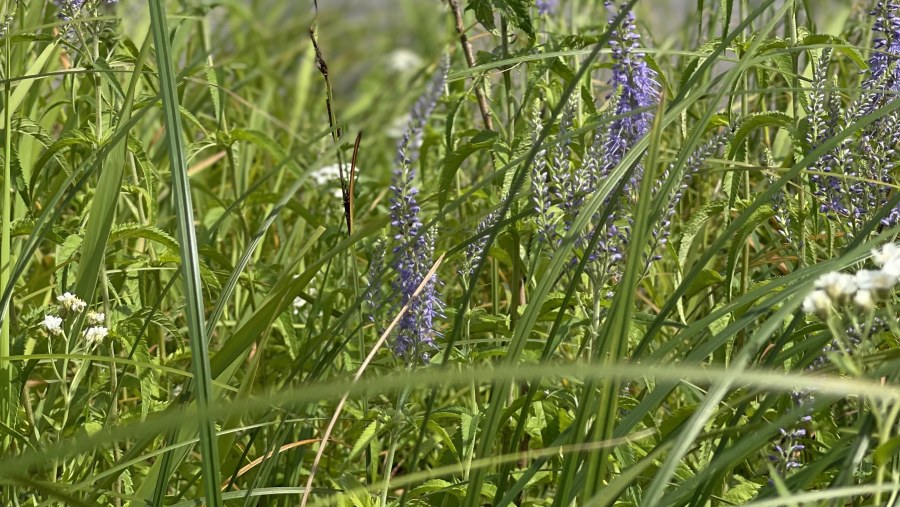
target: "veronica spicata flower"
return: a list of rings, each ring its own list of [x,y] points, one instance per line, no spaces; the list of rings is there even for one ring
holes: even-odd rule
[[[880,118],[868,125],[857,135],[847,137],[812,165],[813,173],[810,177],[821,211],[829,218],[841,223],[849,235],[855,235],[865,230],[865,225],[890,201],[892,185],[896,184],[895,172],[896,146],[900,139],[900,129],[895,128],[900,119],[900,114],[893,112],[886,117]],[[843,110],[837,93],[831,93],[831,101],[825,99],[826,73],[830,52],[824,51],[814,72],[810,98],[808,143],[810,148],[814,148],[831,137],[836,130],[850,128],[857,121],[892,99],[900,88],[900,20],[900,3],[882,0],[877,2],[873,11],[873,47],[868,64],[868,73],[860,87],[862,91],[859,97]],[[891,226],[900,222],[900,205],[889,210],[880,225]]]
[[[885,83],[887,89],[896,90],[900,87],[900,69],[895,65],[900,57],[900,18],[897,13],[900,6],[897,2],[880,0],[876,4],[871,14],[874,18],[872,30],[878,34],[873,39],[873,51],[869,60],[870,81],[874,82],[879,81],[886,72],[893,71]]]
[[[472,276],[475,268],[484,256],[486,252],[484,252],[488,237],[487,231],[496,225],[500,218],[500,214],[495,211],[485,216],[476,229],[476,234],[477,239],[468,245],[460,274],[467,278]]]
[[[427,349],[434,348],[434,319],[442,315],[443,304],[437,291],[438,278],[433,275],[427,282],[425,278],[432,265],[434,237],[421,231],[420,210],[417,200],[418,189],[414,184],[415,173],[414,164],[417,160],[425,125],[443,91],[449,67],[449,60],[445,58],[423,96],[419,98],[412,110],[407,128],[398,146],[397,165],[393,175],[392,194],[390,210],[393,241],[393,260],[392,267],[396,274],[393,286],[401,308],[408,305],[408,309],[398,325],[393,348],[397,355],[409,357],[416,356],[424,360],[429,359]],[[425,286],[421,293],[415,297],[415,291],[425,280]]]
[[[547,172],[546,149],[542,146],[536,154],[531,171],[531,183],[532,191],[531,198],[535,215],[535,219],[537,230],[537,238],[541,241],[548,243],[555,241],[557,234],[555,229],[557,218],[552,202],[550,186],[550,178]],[[531,122],[532,134],[532,143],[537,143],[543,127],[541,119],[541,108],[539,100],[533,107]]]
[[[806,447],[800,442],[807,434],[806,430],[802,428],[798,428],[791,430],[786,430],[780,427],[780,438],[773,445],[773,453],[769,457],[776,469],[782,476],[788,471],[792,469],[800,468],[802,465],[799,460],[799,453]]]
[[[659,94],[659,86],[656,72],[649,67],[640,48],[640,36],[636,32],[634,12],[629,11],[620,25],[616,26],[611,35],[610,44],[612,49],[613,73],[609,83],[619,95],[614,114],[622,117],[612,122],[605,152],[606,162],[615,166],[619,162],[624,154],[642,137],[648,132],[652,124],[654,113],[653,106],[657,105]],[[638,166],[628,185],[634,189],[641,178],[641,170]],[[616,17],[614,15],[609,21],[611,28]],[[612,7],[613,1],[606,0],[607,7]]]

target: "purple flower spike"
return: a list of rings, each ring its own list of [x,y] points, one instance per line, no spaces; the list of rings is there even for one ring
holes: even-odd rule
[[[870,82],[876,82],[882,79],[889,69],[893,68],[893,75],[887,77],[883,85],[887,90],[896,91],[900,88],[900,69],[895,65],[900,57],[900,17],[897,13],[900,6],[897,2],[880,0],[870,14],[875,18],[873,24],[873,31],[881,34],[873,38],[873,51],[869,60]],[[864,84],[863,89],[867,89]]]
[[[443,91],[449,67],[449,60],[445,58],[426,91],[418,100],[412,110],[407,128],[398,145],[397,166],[393,174],[392,193],[390,212],[394,259],[392,267],[397,276],[392,286],[401,308],[408,305],[408,309],[398,324],[393,348],[395,353],[408,359],[415,357],[427,362],[430,349],[435,348],[434,341],[434,319],[443,315],[443,305],[436,287],[440,281],[434,275],[426,283],[421,293],[415,295],[416,289],[425,281],[432,264],[434,237],[421,231],[422,225],[419,216],[420,208],[417,202],[418,189],[414,185],[415,171],[413,167],[418,157],[425,125]]]
[[[605,147],[607,163],[614,165],[618,164],[625,152],[650,130],[654,116],[653,106],[657,104],[659,97],[659,86],[656,72],[649,67],[640,48],[640,36],[636,31],[634,14],[629,11],[620,25],[614,29],[609,43],[612,49],[613,73],[609,83],[618,95],[615,114],[623,117],[612,122],[608,139]],[[629,186],[635,188],[640,179],[642,171],[638,168],[635,173],[634,179]],[[606,0],[607,7],[612,7],[612,0]],[[618,16],[614,16],[610,20],[611,27]]]

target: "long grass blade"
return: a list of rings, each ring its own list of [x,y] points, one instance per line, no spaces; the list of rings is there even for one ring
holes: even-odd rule
[[[178,222],[177,233],[181,253],[188,334],[192,354],[191,359],[194,377],[193,392],[198,408],[198,429],[200,438],[201,470],[206,501],[209,506],[216,507],[222,505],[221,493],[218,487],[221,481],[215,423],[208,413],[212,395],[212,376],[210,367],[200,272],[199,248],[195,231],[191,192],[181,121],[179,101],[173,59],[171,55],[165,8],[163,0],[151,0],[149,4],[153,37],[160,83],[168,152],[173,181],[173,194]]]

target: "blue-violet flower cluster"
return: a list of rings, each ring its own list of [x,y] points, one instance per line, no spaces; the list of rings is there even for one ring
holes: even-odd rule
[[[434,236],[421,230],[420,209],[417,200],[418,190],[414,183],[415,175],[414,165],[417,160],[425,125],[443,91],[449,66],[449,60],[445,58],[426,91],[418,100],[412,110],[407,128],[399,143],[396,168],[393,174],[391,205],[390,209],[393,257],[391,267],[397,276],[392,285],[400,309],[408,305],[408,309],[400,321],[395,335],[393,347],[395,353],[408,359],[415,357],[427,362],[429,355],[429,350],[435,348],[434,339],[435,335],[434,320],[442,315],[443,304],[437,289],[438,281],[436,274],[425,280],[432,265]],[[424,282],[424,289],[416,296],[415,291]]]
[[[896,112],[870,123],[857,135],[846,137],[838,145],[812,164],[810,180],[821,212],[831,219],[842,224],[847,235],[857,235],[891,200],[891,188],[898,183],[893,173],[897,143],[900,139],[900,129],[895,128],[900,116]],[[878,1],[871,14],[873,18],[874,46],[869,61],[869,71],[861,86],[863,93],[845,109],[841,107],[838,93],[832,92],[830,99],[826,97],[827,73],[830,51],[824,50],[814,69],[813,86],[809,94],[807,148],[814,149],[829,139],[840,129],[850,128],[858,120],[894,98],[894,93],[900,90],[900,4],[890,1]],[[881,220],[881,226],[892,226],[900,221],[900,207],[893,207]]]

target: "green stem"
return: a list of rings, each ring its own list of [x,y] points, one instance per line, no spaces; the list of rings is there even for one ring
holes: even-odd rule
[[[384,507],[387,505],[387,496],[390,486],[391,475],[397,444],[397,431],[395,427],[391,432],[391,438],[388,453],[386,457],[384,471],[384,487],[383,485],[379,506]],[[410,390],[409,388],[405,388],[398,397],[396,408],[398,416],[402,411]]]
[[[8,79],[4,89],[4,153],[3,176],[0,199],[2,206],[0,210],[0,291],[4,291],[10,282],[11,258],[11,239],[12,203],[13,199],[11,173],[11,113],[10,108],[11,96],[10,83]],[[5,424],[12,425],[14,408],[12,382],[12,364],[4,359],[0,364],[0,390],[0,417]],[[6,357],[10,356],[10,304],[9,301],[0,309],[0,356]],[[6,56],[5,60],[6,74],[9,74],[10,56],[10,37],[6,37],[5,52]],[[9,436],[4,436],[0,445],[0,455],[6,455],[11,442]]]
[[[802,180],[802,176],[798,176],[798,209],[799,257],[798,266],[803,268],[806,264],[806,249],[805,226],[804,222],[806,214],[805,211],[805,187]],[[800,128],[800,122],[799,113],[800,107],[799,53],[792,53],[792,67],[793,71],[792,84],[792,104],[795,130]],[[799,41],[797,21],[797,12],[800,6],[795,6],[791,11],[789,19],[790,36],[793,48],[799,45]]]

